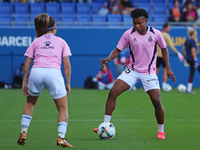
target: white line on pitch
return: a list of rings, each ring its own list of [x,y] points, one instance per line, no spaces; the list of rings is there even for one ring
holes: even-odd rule
[[[123,122],[124,121],[128,121],[132,122],[130,121],[134,122],[135,120],[135,122],[140,121],[145,121],[143,122],[148,121],[155,121],[155,119],[112,119],[112,122],[117,121]],[[103,121],[103,119],[69,119],[69,123],[70,121],[79,122],[92,122],[99,121]],[[193,122],[197,121],[200,121],[200,119],[165,119],[165,121],[181,121],[185,122],[190,121],[195,121]],[[58,121],[56,120],[34,120],[34,119],[31,121],[38,122],[49,122]],[[0,120],[0,122],[18,122],[22,120],[20,120]]]

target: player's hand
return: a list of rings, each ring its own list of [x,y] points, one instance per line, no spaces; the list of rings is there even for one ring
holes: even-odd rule
[[[99,59],[100,63],[100,67],[101,65],[103,68],[103,64],[104,64],[108,63],[111,59],[108,57],[104,59]]]
[[[22,94],[26,96],[29,96],[28,92],[28,88],[27,84],[22,84]]]
[[[171,82],[173,82],[173,80],[176,84],[176,78],[174,74],[171,69],[167,69],[167,76],[169,80],[171,76]]]
[[[200,65],[198,61],[199,60],[195,60],[194,64],[195,62],[195,68],[198,69]]]
[[[68,84],[66,84],[66,87],[67,95],[70,94],[71,88],[72,87]]]
[[[181,62],[183,62],[184,58],[184,57],[179,51],[178,54],[177,54],[180,61]]]

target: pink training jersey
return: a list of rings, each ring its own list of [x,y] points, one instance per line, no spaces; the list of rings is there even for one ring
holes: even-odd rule
[[[41,68],[56,68],[60,70],[61,70],[61,61],[62,57],[69,56],[71,56],[71,52],[69,47],[68,45],[63,39],[52,34],[45,34],[40,37],[34,40],[31,44],[26,51],[25,56],[32,58],[32,59],[34,59],[33,69],[34,67]]]
[[[166,44],[164,39],[160,31],[155,29],[156,28],[150,27],[148,25],[148,29],[146,34],[145,35],[141,35],[138,33],[134,27],[130,29],[125,32],[124,33],[118,43],[117,48],[122,51],[126,49],[127,46],[129,46],[130,50],[130,54],[129,56],[130,62],[128,66],[129,68],[134,70],[140,73],[149,74],[155,74],[156,72],[157,49],[156,45],[157,43],[160,48],[166,48]]]

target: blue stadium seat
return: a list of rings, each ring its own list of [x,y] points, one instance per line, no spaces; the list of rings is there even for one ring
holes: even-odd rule
[[[44,10],[44,3],[40,2],[42,3],[30,3],[30,14],[34,14],[37,15],[41,13],[42,13],[46,12]]]
[[[165,4],[167,2],[164,0],[153,0],[153,4],[157,3],[161,3]]]
[[[166,4],[163,4],[157,3],[153,5],[153,9],[154,15],[157,14],[165,14],[166,16],[167,12],[167,8]]]
[[[132,18],[131,19],[130,15],[122,15],[123,26],[130,28],[134,26],[133,25]]]
[[[60,21],[60,16],[55,14],[51,14],[53,15],[49,15],[51,16],[55,19],[57,27],[58,25],[59,27],[61,22]]]
[[[106,20],[106,16],[104,15],[93,14],[92,17],[93,26],[104,27],[106,26],[107,21]]]
[[[173,3],[169,3],[168,6],[169,4],[169,9],[172,9],[174,7]]]
[[[29,4],[27,3],[14,3],[15,16],[16,15],[28,15],[29,13]]]
[[[1,28],[3,26],[12,26],[12,24],[13,20],[12,15],[4,15],[0,14],[0,24]]]
[[[75,14],[71,15],[73,14],[69,15],[65,15],[65,14],[61,16],[62,24],[63,27],[67,26],[67,27],[71,26],[75,26]]]
[[[137,2],[138,6],[140,4],[147,4],[151,5],[151,0],[138,0]]]
[[[29,16],[27,15],[23,15],[15,14],[14,21],[15,19],[15,26],[21,27],[25,27],[29,26]]]
[[[36,14],[30,14],[30,26],[34,26],[34,18],[38,15]]]
[[[117,27],[122,26],[122,16],[117,14],[113,15],[114,14],[109,14],[107,19],[109,19],[107,21],[109,26]]]
[[[167,22],[167,15],[164,15],[154,14],[154,22],[159,23],[163,23]]]
[[[76,7],[75,3],[62,3],[61,6],[61,14],[64,15],[74,15],[75,13],[75,5]]]
[[[92,3],[92,14],[98,14],[99,10],[102,8],[103,4],[101,3]]]
[[[45,7],[46,9],[46,13],[50,15],[50,16],[55,15],[53,16],[60,15],[60,3],[46,3]]]
[[[90,15],[91,9],[91,4],[87,3],[77,3],[77,14],[80,15]]]
[[[93,0],[93,3],[102,3],[102,4],[106,1],[104,0]]]
[[[174,0],[168,0],[168,3],[173,3]],[[182,4],[182,0],[178,0],[180,4],[181,2]]]
[[[90,23],[91,23],[91,19],[90,15],[77,15],[77,24],[78,26],[87,27],[91,26]]]
[[[149,14],[148,23],[153,22],[151,14],[150,16]]]
[[[13,13],[13,3],[9,3],[3,2],[4,3],[0,3],[0,15],[12,15]]]
[[[151,15],[151,5],[149,4],[139,4],[138,7],[141,8],[145,9],[149,15],[150,13]]]
[[[137,6],[140,8],[142,8],[146,10],[148,14],[151,14],[151,4],[143,3],[139,3]]]

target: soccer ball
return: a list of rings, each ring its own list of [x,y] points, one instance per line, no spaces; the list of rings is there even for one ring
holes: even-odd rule
[[[178,91],[183,93],[184,92],[186,91],[186,86],[182,84],[179,84],[177,87],[177,89]]]
[[[101,123],[98,127],[97,133],[100,139],[113,139],[115,135],[116,131],[114,125],[111,123]]]
[[[171,85],[167,84],[165,84],[162,88],[164,92],[170,92],[172,89]]]

